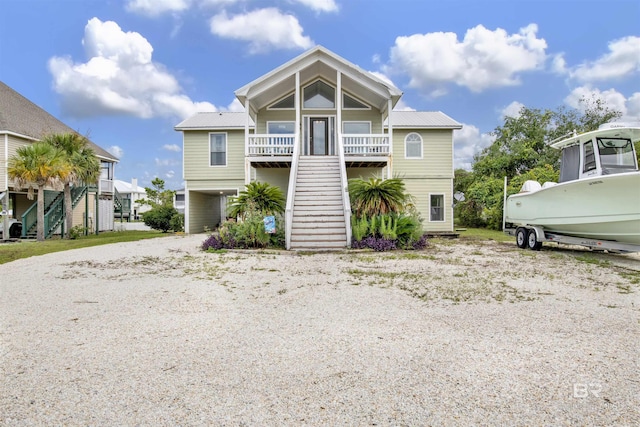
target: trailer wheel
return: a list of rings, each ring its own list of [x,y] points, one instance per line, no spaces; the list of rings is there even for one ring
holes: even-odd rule
[[[519,248],[524,249],[527,247],[527,229],[522,227],[518,227],[516,231],[516,241],[517,245]]]
[[[527,240],[527,246],[529,249],[537,251],[541,249],[542,245],[542,242],[538,241],[536,233],[534,229],[530,229],[528,233]]]

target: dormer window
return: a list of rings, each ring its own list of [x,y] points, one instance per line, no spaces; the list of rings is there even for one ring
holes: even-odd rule
[[[267,108],[272,109],[294,109],[295,107],[295,103],[294,94],[291,94],[281,99],[270,106]]]
[[[329,85],[320,80],[319,80],[304,88],[304,100],[303,104],[304,108],[317,109],[335,109],[335,89]]]
[[[346,109],[370,109],[370,107],[362,102],[349,95],[345,93],[343,95],[343,108]]]

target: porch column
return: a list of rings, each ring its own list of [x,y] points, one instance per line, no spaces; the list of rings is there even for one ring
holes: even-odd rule
[[[247,98],[245,104],[245,164],[245,184],[248,184],[250,181],[250,163],[248,158],[249,152],[248,148],[249,140],[250,116],[251,107],[249,98]]]
[[[301,135],[302,137],[301,126],[301,119],[300,96],[300,75],[298,70],[295,74],[295,91],[294,95],[295,117],[295,143],[300,145],[298,147],[300,153],[302,149],[302,142]],[[295,147],[294,150],[295,153]]]
[[[392,110],[392,100],[390,97],[388,100],[387,114],[388,126],[389,149],[389,153],[387,167],[387,179],[392,178],[392,172],[393,150],[393,133]]]
[[[342,99],[343,101],[342,92],[342,88],[341,81],[342,73],[337,69],[337,88],[336,119],[336,131],[337,137],[341,142],[342,134]],[[343,145],[335,140],[334,149],[338,149]],[[334,155],[339,155],[339,153],[334,153]]]

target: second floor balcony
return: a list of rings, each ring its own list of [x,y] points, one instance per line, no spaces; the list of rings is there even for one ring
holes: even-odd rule
[[[269,161],[269,157],[291,158],[294,152],[294,148],[298,140],[296,135],[266,134],[253,134],[248,136],[248,142],[245,148],[245,155],[259,162],[260,158],[264,157],[264,161]],[[388,134],[338,134],[338,138],[341,138],[343,150],[345,158],[349,158],[378,157],[382,158],[390,156],[391,152],[390,140]],[[336,155],[338,144],[332,141],[328,146],[328,151],[329,155]],[[309,152],[302,147],[301,153]]]

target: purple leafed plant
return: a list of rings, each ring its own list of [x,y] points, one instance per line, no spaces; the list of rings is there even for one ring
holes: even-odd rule
[[[367,248],[382,252],[383,251],[396,250],[396,241],[388,239],[369,236],[359,241],[352,241],[352,248],[357,249],[363,249]]]

